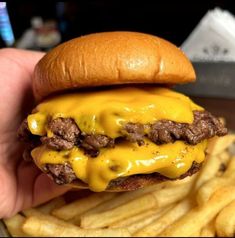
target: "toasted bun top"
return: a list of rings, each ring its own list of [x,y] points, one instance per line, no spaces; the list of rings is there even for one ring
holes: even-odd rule
[[[58,46],[45,55],[36,66],[33,79],[33,89],[36,99],[39,100],[55,92],[69,89],[107,85],[138,83],[156,83],[171,84],[191,82],[195,80],[195,73],[191,63],[179,48],[167,41],[158,37],[148,34],[133,32],[106,32],[92,34],[73,39]]]

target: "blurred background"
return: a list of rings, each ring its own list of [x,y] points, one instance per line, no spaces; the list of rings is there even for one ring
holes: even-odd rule
[[[47,35],[47,40],[49,43],[49,31],[58,30],[61,35],[61,42],[78,36],[93,32],[120,30],[124,30],[139,31],[149,33],[163,37],[180,46],[195,27],[208,10],[217,7],[228,10],[235,14],[235,5],[234,1],[219,0],[195,1],[172,1],[168,0],[162,1],[130,1],[90,0],[57,2],[29,1],[8,1],[7,8],[16,44],[26,32],[32,27],[42,34]],[[56,41],[60,37],[51,36]],[[1,42],[1,48],[7,43]]]
[[[54,47],[60,43],[68,40],[88,33],[119,30],[144,32],[162,37],[181,47],[192,61],[195,67],[197,75],[197,83],[178,87],[177,90],[184,92],[191,96],[198,102],[217,115],[224,115],[228,124],[231,128],[235,129],[235,79],[235,16],[235,2],[231,0],[183,1],[172,1],[168,0],[162,1],[153,1],[148,0],[140,1],[83,0],[62,2],[18,1],[0,2],[0,48],[7,47],[13,47],[27,49],[47,51]]]

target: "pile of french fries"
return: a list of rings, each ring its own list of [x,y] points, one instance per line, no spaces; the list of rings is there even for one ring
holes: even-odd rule
[[[216,236],[231,237],[235,235],[235,153],[232,151],[235,145],[235,134],[229,134],[227,136],[210,140],[207,152],[207,158],[200,172],[183,180],[169,181],[147,187],[136,191],[119,193],[92,193],[86,196],[71,202],[66,203],[65,197],[61,196],[43,205],[23,211],[8,219],[3,220],[9,232],[12,236],[63,237],[128,237],[132,236],[137,237],[159,236],[164,237],[214,237]]]

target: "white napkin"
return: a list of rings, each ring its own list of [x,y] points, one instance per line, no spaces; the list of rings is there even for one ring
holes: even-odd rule
[[[235,17],[229,12],[220,8],[216,8],[208,11],[196,27],[182,45],[181,48],[189,58],[193,61],[235,61]]]

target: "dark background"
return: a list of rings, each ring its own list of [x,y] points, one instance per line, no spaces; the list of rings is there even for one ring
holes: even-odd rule
[[[207,0],[205,1],[177,1],[171,0],[157,1],[147,1],[149,0],[138,1],[122,0],[124,1],[104,0],[84,0],[82,1],[68,1],[64,3],[64,13],[60,18],[56,9],[57,4],[55,2],[37,1],[24,1],[14,2],[12,1],[8,3],[8,9],[13,29],[16,39],[20,37],[25,29],[30,28],[30,18],[33,16],[41,16],[45,19],[57,19],[59,23],[66,25],[66,30],[62,31],[62,37],[63,41],[85,34],[93,32],[120,30],[127,30],[144,32],[149,33],[163,37],[178,45],[182,43],[209,9],[213,9],[217,6],[235,13],[235,1],[218,0],[214,1]]]

